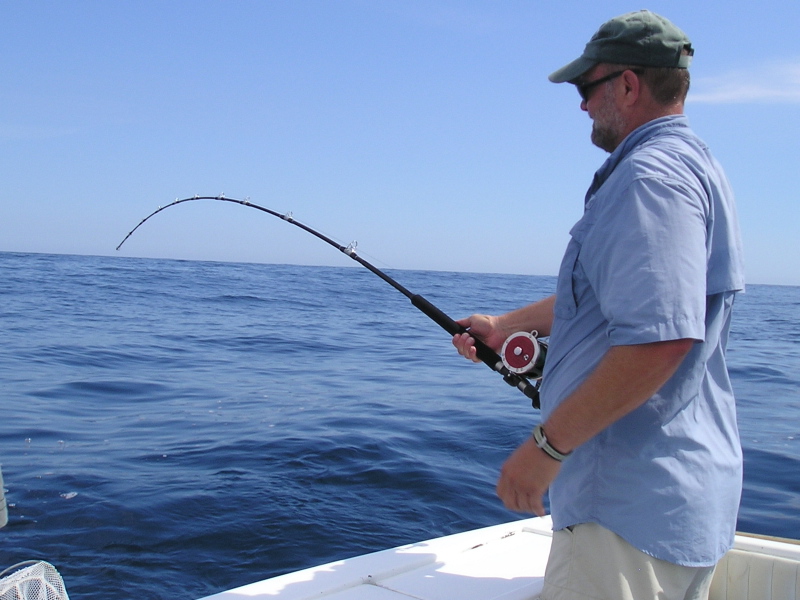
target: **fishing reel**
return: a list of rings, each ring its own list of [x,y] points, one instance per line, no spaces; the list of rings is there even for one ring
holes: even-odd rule
[[[534,379],[538,379],[542,377],[547,349],[547,344],[538,338],[538,331],[529,332],[517,332],[509,336],[503,344],[500,354],[504,366],[513,373]]]

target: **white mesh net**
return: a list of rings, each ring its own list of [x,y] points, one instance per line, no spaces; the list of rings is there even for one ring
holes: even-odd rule
[[[68,600],[68,596],[61,576],[51,564],[43,561],[39,561],[24,567],[4,577],[0,573],[0,600]]]

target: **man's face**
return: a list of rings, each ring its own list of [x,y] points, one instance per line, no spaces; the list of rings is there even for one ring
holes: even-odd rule
[[[589,89],[586,94],[586,98],[581,102],[581,108],[587,111],[593,122],[591,140],[593,144],[610,153],[617,147],[624,137],[625,127],[625,122],[615,102],[617,91],[618,78],[614,78]],[[584,84],[593,82],[614,72],[612,65],[596,65],[583,79]]]
[[[610,153],[614,151],[624,137],[625,125],[623,118],[615,103],[615,91],[613,86],[604,84],[602,89],[596,93],[597,100],[595,109],[588,112],[593,121],[591,140],[594,145]]]

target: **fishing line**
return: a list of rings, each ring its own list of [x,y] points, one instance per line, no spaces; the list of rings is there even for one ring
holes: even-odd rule
[[[505,382],[523,392],[531,401],[534,408],[539,408],[539,390],[547,345],[538,339],[536,332],[518,332],[507,338],[502,350],[503,358],[477,338],[475,344],[478,358],[491,369],[500,374]],[[205,200],[229,202],[256,209],[281,219],[311,234],[337,249],[372,272],[408,298],[412,304],[451,335],[470,332],[422,296],[411,292],[391,277],[361,257],[356,252],[356,241],[344,247],[325,235],[294,219],[291,213],[283,214],[253,203],[248,199],[240,200],[221,196],[195,196],[176,200],[166,206],[161,206],[143,219],[129,232],[116,248],[117,251],[138,228],[155,215],[171,207],[187,202]]]

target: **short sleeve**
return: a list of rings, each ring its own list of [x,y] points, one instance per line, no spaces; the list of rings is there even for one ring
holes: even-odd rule
[[[645,176],[634,178],[627,187],[595,208],[597,212],[595,224],[583,243],[579,265],[594,290],[608,326],[607,334],[612,345],[637,344],[687,338],[704,340],[705,326],[707,201],[695,191],[687,188],[677,181],[662,177]]]

